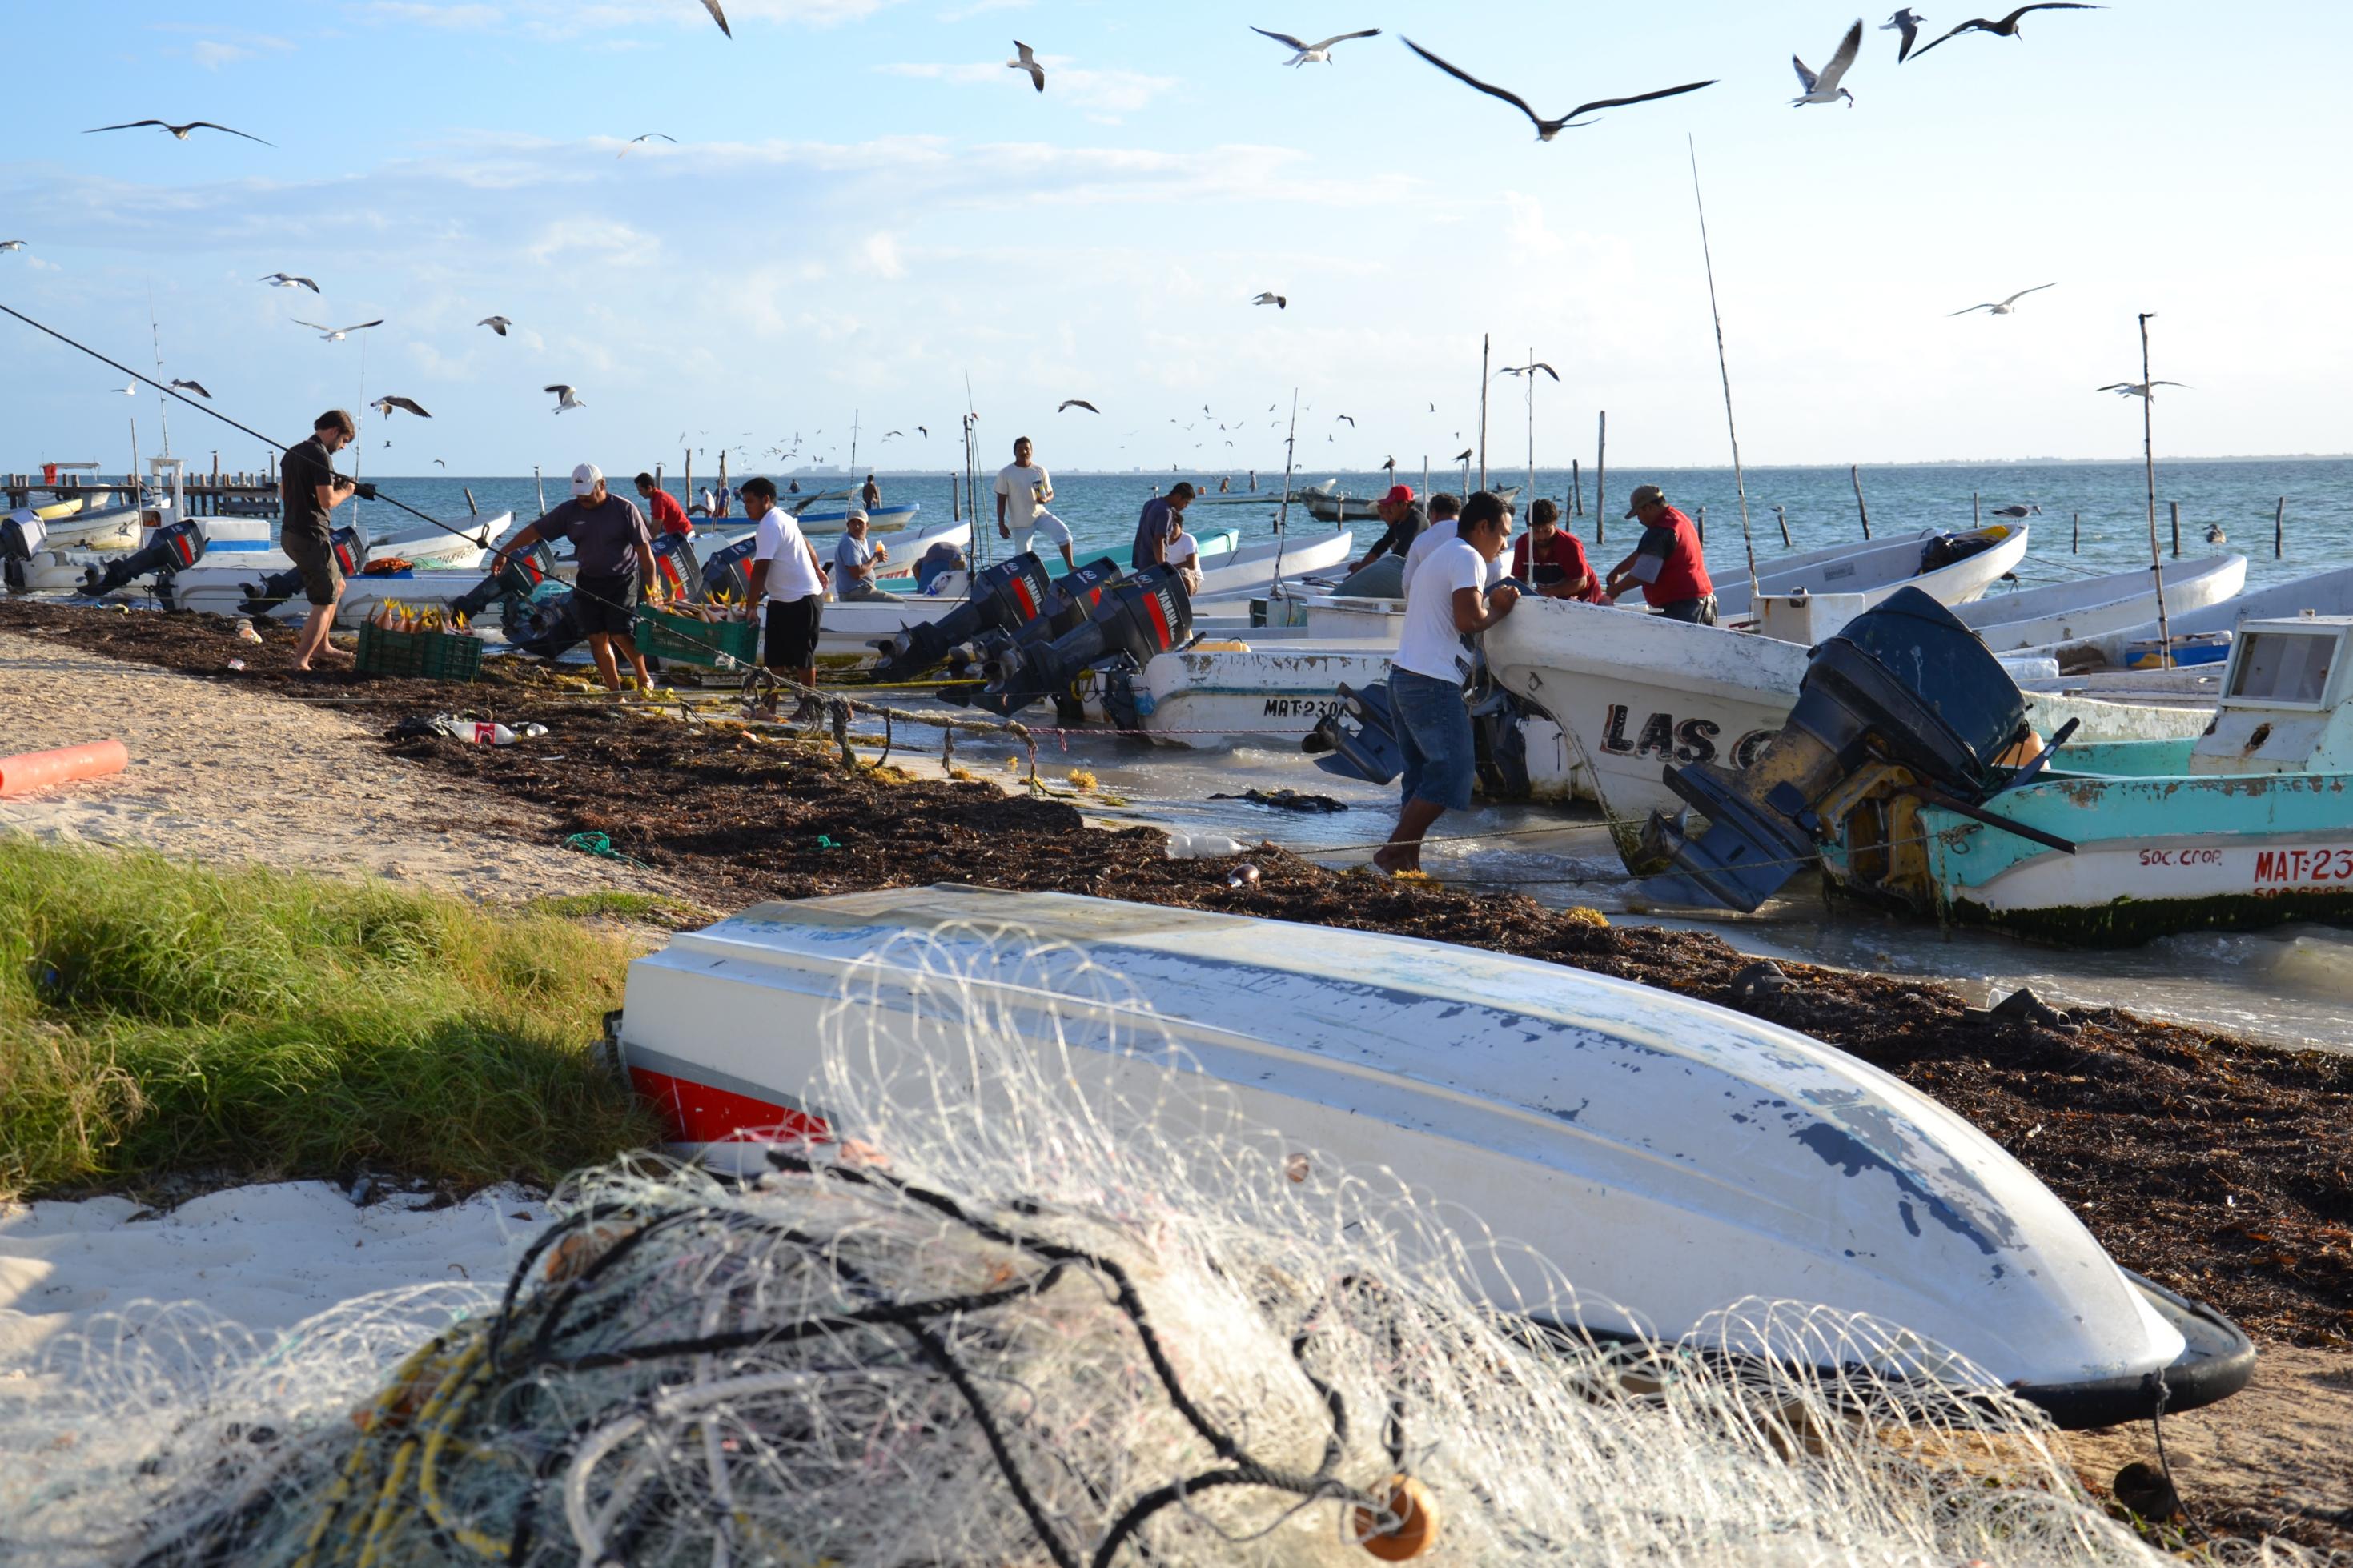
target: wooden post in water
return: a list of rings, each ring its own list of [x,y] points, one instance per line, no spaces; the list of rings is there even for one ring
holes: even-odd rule
[[[1981,527],[1981,500],[1979,491],[1972,491],[1972,526],[1974,531]]]
[[[1578,459],[1572,458],[1572,490],[1573,516],[1583,518],[1585,511],[1582,495],[1581,476]]]
[[[728,495],[728,473],[725,449],[723,446],[719,461],[717,491],[714,497],[714,509],[719,515],[726,515],[730,510],[730,499]]]
[[[479,515],[480,509],[469,487],[460,487],[469,508],[470,515]]]
[[[1695,527],[1699,544],[1704,548],[1705,542],[1705,526],[1706,508],[1703,505],[1696,509]]]
[[[962,521],[961,491],[957,476],[951,472],[950,479],[952,521]]]
[[[2080,511],[2076,511],[2073,515],[2073,531],[2071,538],[2071,553],[2080,553]]]
[[[1866,505],[1859,479],[1859,465],[1850,464],[1851,481],[1857,502],[1863,535],[1866,541],[1871,540],[1873,536]]]
[[[2180,502],[2172,500],[2169,504],[2172,556],[2179,558],[2181,552],[2180,530]]]
[[[2154,313],[2143,312],[2137,318],[2143,360],[2144,444],[2147,530],[2159,623],[2159,668],[2173,668],[2173,653],[2170,646],[2169,617],[2164,594],[2163,569],[2157,533],[2154,490],[2153,442],[2153,389],[2150,381],[2147,321]]]
[[[2278,499],[2275,508],[2274,527],[2274,559],[2282,558],[2284,552],[2284,496]]]
[[[682,479],[682,489],[684,492],[684,506],[691,510],[695,503],[692,482],[691,460],[693,449],[690,447],[685,449],[683,456]]]
[[[1597,474],[1595,512],[1596,527],[1595,541],[1597,544],[1603,542],[1606,533],[1606,431],[1607,415],[1605,410],[1599,413],[1597,446]]]
[[[1429,458],[1425,453],[1422,461],[1422,472],[1423,483],[1421,494],[1426,509],[1430,492],[1430,478]]]
[[[1487,447],[1489,362],[1491,340],[1490,335],[1482,334],[1482,371],[1481,379],[1478,456],[1479,476],[1479,489],[1486,489],[1488,479]]]
[[[1786,552],[1794,548],[1792,543],[1787,522],[1785,506],[1776,505],[1774,509]]]
[[[542,517],[545,517],[547,510],[544,496],[543,478],[540,465],[534,465],[534,479],[539,512]]]

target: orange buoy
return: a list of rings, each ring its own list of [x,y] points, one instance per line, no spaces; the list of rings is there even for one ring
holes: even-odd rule
[[[58,784],[120,773],[128,767],[128,751],[121,740],[109,740],[74,746],[0,758],[0,797],[20,795]]]
[[[2030,728],[2018,742],[1995,759],[1995,765],[2014,768],[2022,767],[2031,762],[2045,749],[2039,734]]]
[[[1421,1556],[1437,1543],[1441,1521],[1434,1500],[1421,1483],[1409,1476],[1395,1475],[1386,1483],[1383,1508],[1378,1511],[1359,1505],[1354,1511],[1352,1524],[1358,1543],[1373,1557],[1385,1562],[1403,1562]],[[1385,1522],[1395,1520],[1394,1528],[1383,1529]]]

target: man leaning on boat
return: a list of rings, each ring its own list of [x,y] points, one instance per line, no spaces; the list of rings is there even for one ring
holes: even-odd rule
[[[1635,488],[1626,517],[1641,521],[1644,530],[1635,550],[1609,572],[1606,591],[1613,601],[1640,586],[1646,603],[1656,612],[1671,619],[1709,626],[1717,624],[1716,603],[1695,528],[1688,516],[1667,503],[1661,487],[1646,484]]]

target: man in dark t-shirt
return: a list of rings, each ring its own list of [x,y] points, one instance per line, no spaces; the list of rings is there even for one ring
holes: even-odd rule
[[[344,582],[331,542],[332,510],[356,495],[374,500],[374,485],[358,485],[337,475],[332,458],[356,436],[355,421],[350,413],[335,408],[318,416],[311,437],[286,450],[280,465],[280,548],[300,572],[311,610],[298,639],[293,668],[308,672],[314,658],[352,658],[350,652],[333,647],[329,639]]]
[[[652,689],[651,675],[633,637],[636,608],[641,591],[658,605],[663,598],[646,520],[635,504],[610,493],[600,468],[585,462],[573,470],[573,497],[519,531],[501,548],[491,567],[493,575],[503,569],[508,555],[543,540],[569,539],[574,542],[576,572],[571,603],[574,616],[588,643],[600,677],[609,691],[620,689],[617,653],[630,661],[641,692]]]
[[[1141,512],[1131,553],[1131,569],[1140,571],[1164,563],[1168,541],[1181,524],[1181,515],[1195,496],[1195,488],[1188,482],[1178,482],[1166,498],[1156,496],[1147,500]]]

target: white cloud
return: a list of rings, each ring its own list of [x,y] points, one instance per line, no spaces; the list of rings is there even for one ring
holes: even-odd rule
[[[864,248],[866,257],[879,276],[888,279],[903,278],[907,271],[895,239],[891,234],[879,232],[868,237]]]

